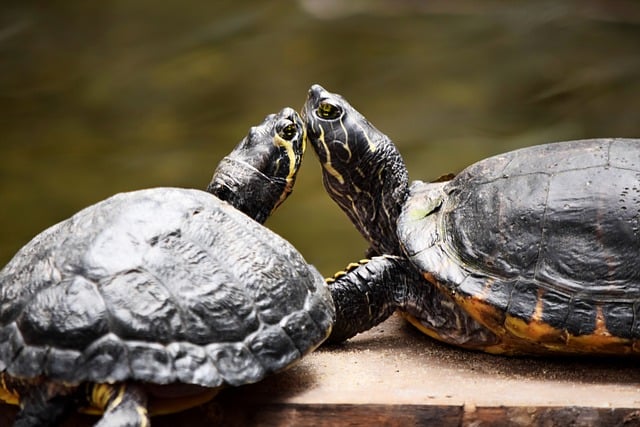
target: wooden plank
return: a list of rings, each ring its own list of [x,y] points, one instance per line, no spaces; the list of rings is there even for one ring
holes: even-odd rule
[[[544,408],[538,407],[491,407],[489,408],[478,408],[471,411],[464,411],[461,425],[479,427],[513,427],[528,426],[539,427],[556,426],[560,427],[573,426],[596,427],[627,426],[640,426],[640,411],[632,409],[618,409],[575,407],[548,407]]]
[[[286,404],[255,404],[243,405],[237,400],[224,406],[219,402],[213,402],[182,413],[153,418],[152,423],[154,427],[165,427],[222,425],[230,427],[241,426],[297,426],[301,427],[360,426],[428,426],[451,427],[465,426],[482,427],[515,427],[528,426],[551,427],[580,426],[585,427],[640,426],[640,411],[636,409],[619,409],[564,407],[498,407],[474,408],[469,411],[467,407],[414,405],[322,405]],[[80,415],[75,415],[63,423],[63,427],[82,427],[94,425],[96,418]],[[0,426],[10,426],[16,413],[14,408],[0,404]]]
[[[396,316],[383,324],[341,346],[321,348],[287,371],[273,376],[257,384],[224,390],[215,401],[182,413],[152,419],[154,427],[189,425],[298,425],[302,426],[355,425],[521,426],[556,426],[574,425],[581,426],[640,425],[640,371],[637,366],[637,359],[535,358],[510,358],[460,350],[435,342],[416,331]],[[69,427],[91,425],[96,418],[76,415],[63,425]],[[16,411],[3,404],[0,408],[0,426],[9,425]]]

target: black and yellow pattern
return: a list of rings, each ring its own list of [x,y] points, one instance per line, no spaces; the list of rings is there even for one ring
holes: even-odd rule
[[[328,281],[339,314],[331,339],[337,342],[367,329],[397,310],[427,335],[457,346],[501,354],[638,354],[640,350],[640,275],[637,261],[640,242],[640,140],[616,138],[561,142],[531,147],[492,157],[430,183],[417,181],[409,185],[406,168],[397,147],[340,96],[315,85],[310,90],[303,112],[309,140],[323,165],[324,183],[327,191],[369,243],[374,254],[394,256],[387,258],[375,257],[366,265],[353,264]]]

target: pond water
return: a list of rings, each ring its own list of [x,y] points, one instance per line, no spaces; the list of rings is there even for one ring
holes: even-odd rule
[[[633,1],[568,1],[550,0],[511,2],[355,0],[349,2],[316,0],[284,1],[118,1],[102,2],[45,2],[25,1],[3,6],[0,22],[0,262],[5,264],[17,249],[37,233],[90,204],[118,192],[157,186],[205,188],[218,161],[264,116],[287,105],[299,109],[312,82],[344,95],[380,129],[389,134],[403,152],[412,179],[428,179],[454,172],[475,161],[509,149],[551,141],[609,136],[640,137],[640,3]],[[326,275],[362,256],[367,245],[323,190],[316,156],[308,150],[294,195],[266,224],[287,238]]]

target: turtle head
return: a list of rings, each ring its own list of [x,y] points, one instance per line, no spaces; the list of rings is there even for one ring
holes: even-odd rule
[[[341,207],[368,242],[376,253],[399,254],[401,250],[396,233],[397,220],[406,196],[408,183],[408,175],[401,155],[391,140],[376,128],[341,96],[327,91],[319,85],[313,85],[309,91],[307,100],[303,108],[303,117],[307,130],[307,138],[317,154],[323,167],[323,181],[326,189],[332,199]]]
[[[285,108],[278,113],[268,115],[260,125],[252,127],[246,137],[219,164],[207,189],[210,192],[261,223],[285,200],[292,191],[305,148],[305,128],[300,116],[292,108]]]

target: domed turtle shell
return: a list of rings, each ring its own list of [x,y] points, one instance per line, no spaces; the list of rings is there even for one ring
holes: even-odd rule
[[[561,344],[565,350],[610,346],[613,352],[618,344],[640,336],[639,310],[640,276],[636,261],[640,248],[640,154],[637,140],[613,139],[596,139],[534,146],[489,158],[467,168],[451,181],[440,183],[414,182],[398,223],[400,240],[413,263],[433,282],[455,296],[457,302],[472,316],[495,332],[502,334],[505,328],[515,335],[548,345]]]
[[[105,412],[105,418],[141,425],[147,424],[147,396],[151,414],[173,412],[208,400],[220,386],[251,383],[284,368],[318,346],[330,333],[335,309],[322,277],[290,243],[260,224],[291,193],[304,148],[304,127],[296,112],[287,107],[255,127],[219,165],[206,192],[179,188],[157,188],[118,194],[81,211],[70,218],[47,229],[22,248],[0,273],[0,399],[23,406],[18,417],[30,425],[61,418],[69,408],[71,394],[91,412]]]
[[[170,188],[160,188],[119,194],[81,211],[69,219],[50,228],[20,250],[4,271],[0,292],[0,369],[14,376],[29,377],[44,375],[52,379],[71,383],[133,380],[163,384],[179,382],[210,387],[251,383],[285,367],[317,346],[327,334],[331,320],[331,303],[322,276],[285,240],[224,202],[202,191]]]

